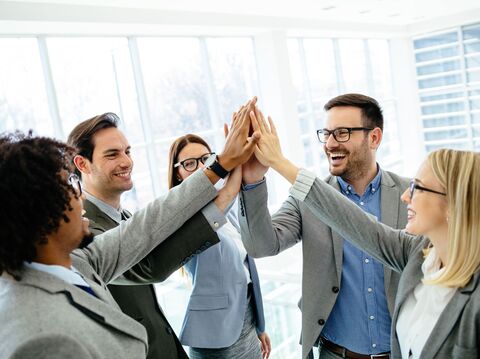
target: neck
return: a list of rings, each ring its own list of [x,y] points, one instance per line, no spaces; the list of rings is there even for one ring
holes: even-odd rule
[[[364,194],[366,188],[376,176],[378,171],[376,162],[374,161],[371,166],[362,170],[358,170],[353,176],[349,176],[348,174],[341,176],[343,180],[350,184],[354,188],[356,193],[360,196]]]
[[[120,200],[121,194],[102,191],[100,191],[94,188],[95,187],[85,186],[85,190],[91,195],[104,202],[116,209],[120,208]]]
[[[71,257],[70,256],[70,252],[67,252],[61,248],[53,245],[55,239],[48,235],[46,244],[37,246],[37,255],[34,261],[38,263],[49,265],[59,265],[70,269],[72,265]]]
[[[439,258],[441,262],[441,267],[445,267],[448,263],[448,242],[447,238],[448,228],[444,228],[442,227],[435,231],[435,233],[429,233],[427,236],[433,244],[436,250],[436,254]]]

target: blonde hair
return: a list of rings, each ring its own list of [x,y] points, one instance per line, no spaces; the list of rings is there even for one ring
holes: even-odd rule
[[[444,188],[447,195],[448,221],[448,257],[444,272],[435,280],[425,281],[425,283],[453,287],[463,287],[467,285],[471,278],[480,268],[480,173],[480,153],[469,151],[462,151],[447,149],[441,149],[430,153],[427,159],[436,177]]]

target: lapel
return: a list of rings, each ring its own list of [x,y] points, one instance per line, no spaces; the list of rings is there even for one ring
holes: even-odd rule
[[[339,284],[341,281],[342,274],[343,258],[343,239],[337,232],[331,231],[332,235],[332,244],[335,260],[336,270],[338,282]],[[340,192],[340,187],[337,180],[335,176],[329,176],[326,181],[330,185]]]
[[[465,288],[458,289],[441,314],[437,322],[425,344],[421,354],[421,358],[435,358],[437,353],[445,342],[450,333],[456,324],[459,317],[461,315],[466,304],[469,300],[472,292],[474,291],[479,281],[480,276],[480,272],[477,271]]]
[[[65,295],[72,306],[102,325],[108,326],[144,342],[147,346],[147,339],[146,332],[143,326],[133,319],[122,313],[108,292],[100,285],[90,280],[86,279],[87,283],[90,284],[98,298],[50,274],[28,268],[26,267],[21,280],[22,285],[31,286],[40,289],[53,295]]]
[[[103,228],[107,230],[118,226],[118,223],[116,222],[102,211],[94,204],[87,199],[86,198],[83,202],[84,209],[86,212],[85,216],[92,221],[98,224]]]

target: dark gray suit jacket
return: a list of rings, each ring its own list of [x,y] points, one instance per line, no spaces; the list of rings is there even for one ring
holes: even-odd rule
[[[96,297],[50,274],[25,267],[20,282],[5,273],[0,278],[0,358],[24,358],[49,359],[64,358],[75,359],[112,358],[144,359],[147,353],[147,336],[145,328],[135,320],[123,314],[107,288],[106,284],[111,282],[145,257],[156,247],[163,243],[191,217],[198,212],[216,196],[217,192],[203,172],[199,170],[181,184],[136,213],[132,218],[113,229],[98,236],[87,248],[75,251],[71,254],[73,265],[82,275],[95,293]],[[163,351],[159,357],[165,358]],[[180,247],[182,243],[174,243]],[[171,248],[171,252],[175,252],[175,248]]]
[[[130,280],[137,283],[161,282],[178,269],[187,258],[219,242],[219,239],[201,212],[198,212],[178,230],[158,246],[140,262],[123,274],[123,280]],[[183,359],[188,357],[159,305],[155,294],[155,290],[152,284],[136,285],[120,285],[110,284],[108,287],[112,295],[124,313],[141,323],[147,330],[149,350],[147,358]],[[90,201],[85,199],[84,203],[85,215],[90,221],[90,229],[96,236],[119,225]]]
[[[319,179],[315,179],[315,175],[302,169],[291,191],[292,196],[309,208],[318,220],[329,224],[333,230],[357,245],[392,269],[401,273],[392,321],[391,346],[393,359],[401,359],[399,343],[396,330],[399,312],[408,297],[423,278],[423,273],[421,267],[424,261],[423,249],[429,244],[428,238],[409,235],[405,231],[397,230],[376,221],[374,217],[368,215]],[[458,289],[441,314],[428,339],[420,355],[421,359],[476,359],[480,357],[480,271],[477,271],[466,286]]]
[[[248,253],[253,257],[273,256],[301,241],[303,248],[302,298],[301,302],[302,318],[302,357],[306,358],[316,343],[336,301],[338,290],[341,286],[341,278],[343,263],[343,238],[338,232],[318,219],[305,204],[290,196],[271,218],[267,206],[267,184],[261,184],[255,188],[241,192],[239,218],[243,243]],[[400,195],[408,186],[407,179],[386,171],[382,171],[381,186],[381,214],[383,222],[395,228],[404,228],[406,221],[406,206],[400,202]],[[384,271],[384,282],[390,314],[393,315],[394,301],[399,279],[399,274],[386,267]],[[329,176],[326,180],[329,185],[338,191],[339,187],[336,177]]]

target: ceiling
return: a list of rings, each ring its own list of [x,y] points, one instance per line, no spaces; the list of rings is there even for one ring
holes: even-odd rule
[[[480,17],[480,0],[294,0],[244,0],[240,1],[226,0],[61,0],[0,0],[0,32],[13,27],[4,24],[17,23],[51,23],[76,24],[76,28],[88,24],[112,24],[117,27],[115,31],[125,29],[129,31],[128,26],[144,27],[141,31],[147,31],[153,26],[208,26],[220,28],[230,27],[259,29],[264,28],[291,30],[296,29],[318,30],[345,29],[354,32],[362,31],[410,33],[421,33],[425,26],[440,29],[477,21]],[[27,28],[23,24],[20,30]]]

